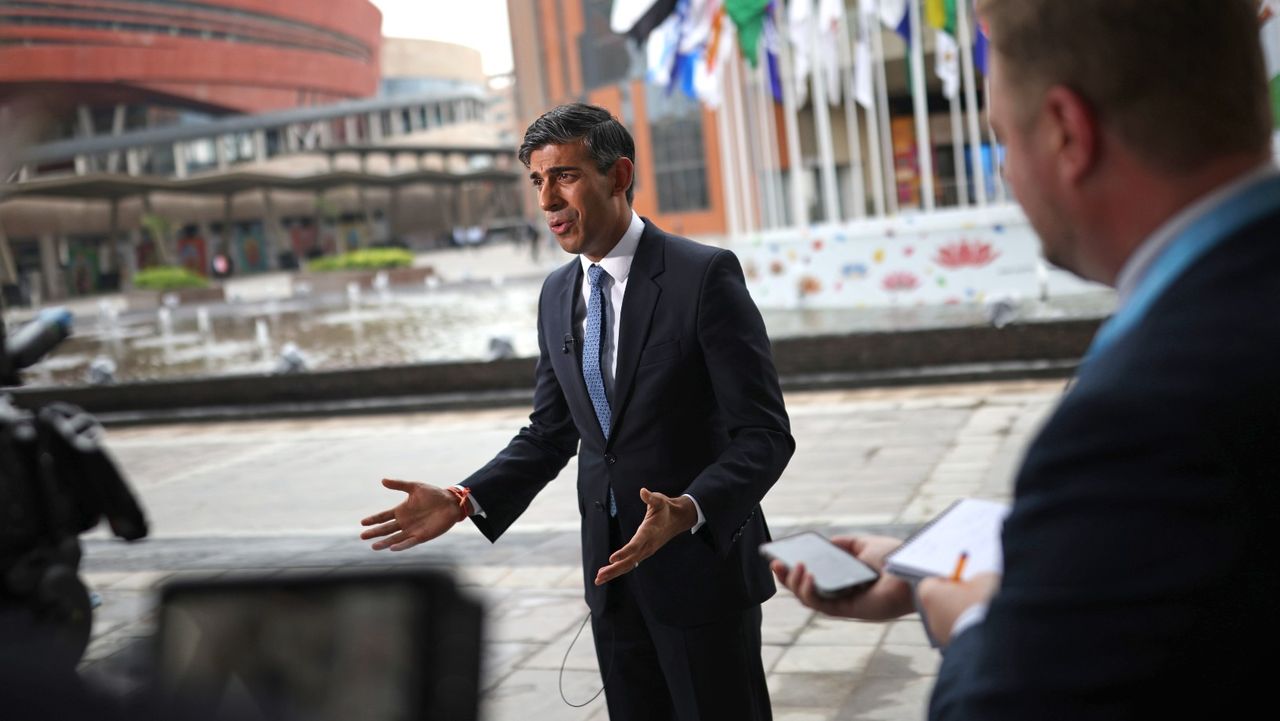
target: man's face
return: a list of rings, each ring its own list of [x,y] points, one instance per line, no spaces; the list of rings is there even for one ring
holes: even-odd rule
[[[620,164],[630,164],[626,158],[619,159],[609,171],[601,174],[582,141],[566,144],[547,144],[533,151],[530,156],[530,178],[551,231],[565,252],[585,255],[594,260],[601,258],[615,245],[630,222],[629,206],[625,198],[625,184],[620,190],[617,176]]]
[[[1016,86],[1004,72],[1003,61],[998,52],[992,52],[990,62],[992,71],[989,99],[989,110],[992,127],[1005,149],[1003,176],[1040,239],[1042,253],[1048,261],[1059,267],[1075,271],[1075,233],[1064,212],[1058,194],[1058,179],[1053,166],[1053,143],[1047,132],[1041,110],[1042,95]]]

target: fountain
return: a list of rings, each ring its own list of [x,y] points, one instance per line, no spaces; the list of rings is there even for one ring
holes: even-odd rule
[[[271,345],[267,321],[261,318],[255,319],[255,342],[260,352],[261,358],[264,362],[271,360]]]

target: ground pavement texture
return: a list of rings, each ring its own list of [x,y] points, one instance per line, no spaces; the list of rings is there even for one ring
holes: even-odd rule
[[[365,570],[419,567],[443,568],[486,607],[482,712],[487,721],[583,721],[608,719],[602,697],[578,709],[565,704],[558,689],[563,660],[563,693],[575,703],[590,698],[602,683],[588,634],[568,649],[587,611],[582,596],[574,462],[553,482],[497,544],[490,544],[468,523],[441,538],[403,553],[374,552],[359,538],[359,518],[397,503],[400,495],[382,488],[379,479],[392,477],[446,484],[462,479],[494,455],[526,420],[527,408],[417,414],[119,428],[108,432],[106,444],[145,505],[152,524],[151,538],[129,546],[98,531],[85,539],[84,578],[102,598],[82,672],[90,679],[124,694],[136,689],[145,672],[147,641],[155,625],[156,589],[170,579],[244,574],[324,573],[355,567]],[[1028,442],[1062,393],[1062,382],[1027,381],[872,390],[791,393],[786,399],[797,443],[796,455],[763,504],[775,538],[812,528],[829,536],[858,531],[906,535],[961,496],[1008,498],[1014,472]],[[763,606],[763,657],[777,721],[916,720],[923,718],[939,657],[928,645],[915,616],[882,625],[826,618],[805,609],[784,588]]]

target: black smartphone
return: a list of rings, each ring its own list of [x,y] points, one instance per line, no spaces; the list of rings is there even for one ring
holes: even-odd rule
[[[871,584],[880,577],[877,571],[815,532],[805,532],[760,545],[760,552],[767,558],[781,561],[790,568],[801,562],[813,576],[817,593],[824,598],[836,598],[850,594]]]
[[[356,718],[383,721],[442,719],[472,721],[477,718],[480,674],[482,608],[443,574],[422,569],[376,573],[344,572],[310,576],[237,577],[173,582],[162,589],[156,646],[158,698],[162,704],[211,711],[214,718],[325,721],[343,721]]]

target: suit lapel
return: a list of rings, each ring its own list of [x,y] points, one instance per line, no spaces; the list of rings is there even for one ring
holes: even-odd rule
[[[581,355],[582,339],[578,337],[578,331],[574,319],[575,300],[579,292],[582,273],[580,262],[575,258],[564,270],[564,274],[558,294],[556,309],[555,334],[546,339],[551,353],[567,346],[570,350],[566,365],[570,369],[566,376],[560,379],[567,403],[573,408],[579,409],[574,414],[585,412],[593,414],[591,403],[588,396],[582,371]],[[598,423],[588,424],[593,426],[604,442]],[[569,344],[565,343],[566,335],[573,337],[573,342]]]
[[[619,329],[619,343],[614,391],[615,400],[611,405],[611,428],[617,428],[632,394],[639,355],[647,339],[654,310],[662,290],[656,279],[663,271],[665,235],[646,220],[644,229],[628,277]]]

